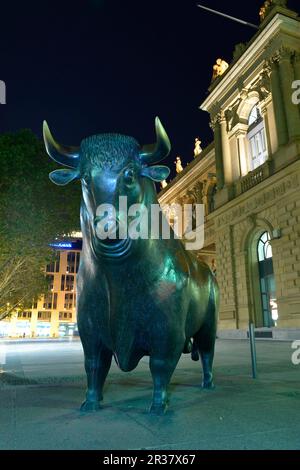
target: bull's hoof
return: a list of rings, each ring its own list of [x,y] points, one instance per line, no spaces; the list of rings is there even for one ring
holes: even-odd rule
[[[210,381],[203,381],[201,387],[202,385],[202,389],[209,390],[214,390],[215,388],[214,382],[212,380]]]
[[[99,401],[89,401],[87,400],[83,402],[80,408],[80,411],[83,412],[95,412],[100,410],[101,406]]]
[[[191,355],[191,359],[194,361],[199,361],[200,358],[198,350],[194,350],[193,348]]]
[[[158,416],[162,416],[166,413],[168,406],[168,404],[167,403],[161,404],[155,404],[153,402],[150,408],[150,414],[153,415]]]
[[[184,354],[188,354],[192,352],[192,349],[193,345],[191,341],[192,340],[187,340],[184,346],[183,352]]]

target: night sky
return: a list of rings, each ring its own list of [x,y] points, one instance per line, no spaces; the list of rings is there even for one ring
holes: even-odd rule
[[[208,115],[197,109],[206,96],[212,73],[212,67],[219,56],[230,62],[235,45],[240,42],[247,42],[256,33],[253,29],[203,11],[195,6],[200,3],[257,24],[259,20],[258,11],[264,0],[225,1],[209,0],[133,0],[17,1],[11,0],[1,4],[0,53],[0,79],[6,81],[7,93],[7,105],[0,105],[0,132],[13,131],[23,128],[30,128],[41,137],[42,119],[47,120],[55,137],[63,143],[77,145],[83,137],[101,132],[118,132],[134,136],[141,143],[151,143],[154,139],[154,119],[156,115],[160,117],[171,139],[173,148],[169,161],[173,162],[177,154],[181,154],[184,165],[193,159],[194,137],[201,136],[204,147],[212,141]],[[289,7],[299,10],[299,0],[290,0]]]

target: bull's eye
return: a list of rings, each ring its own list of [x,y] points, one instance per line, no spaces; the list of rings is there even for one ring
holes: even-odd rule
[[[124,177],[125,183],[130,185],[131,184],[134,182],[134,173],[133,169],[129,168],[127,169],[126,169],[124,173]]]

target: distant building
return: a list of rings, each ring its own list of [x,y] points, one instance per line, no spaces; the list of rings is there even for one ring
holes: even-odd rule
[[[46,266],[46,274],[49,280],[51,290],[48,295],[41,297],[32,307],[32,309],[13,313],[11,318],[7,318],[0,322],[0,336],[19,337],[55,337],[72,336],[77,333],[76,302],[76,276],[78,271],[82,241],[79,237],[75,239],[65,240],[51,244],[56,251],[56,257],[55,261]]]
[[[219,329],[240,331],[244,336],[250,320],[258,327],[265,328],[265,335],[274,338],[300,338],[300,119],[300,106],[292,101],[295,81],[300,80],[300,20],[296,13],[285,7],[286,2],[273,2],[265,9],[260,28],[248,45],[240,49],[224,75],[217,78],[209,87],[209,94],[201,106],[201,110],[208,112],[215,141],[201,153],[201,159],[194,159],[159,195],[160,204],[184,203],[205,203],[206,220],[205,227],[205,247],[197,255],[207,261],[215,272],[219,283],[221,296]]]

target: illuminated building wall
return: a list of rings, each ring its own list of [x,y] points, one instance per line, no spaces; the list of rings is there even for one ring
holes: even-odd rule
[[[0,322],[0,336],[21,337],[54,337],[71,336],[77,334],[76,315],[76,277],[79,265],[81,248],[81,240],[78,239],[54,243],[52,246],[56,251],[56,260],[50,264],[46,266],[46,274],[49,280],[51,290],[48,295],[43,296],[34,304],[32,309],[20,312],[15,312],[10,319],[7,319]]]

